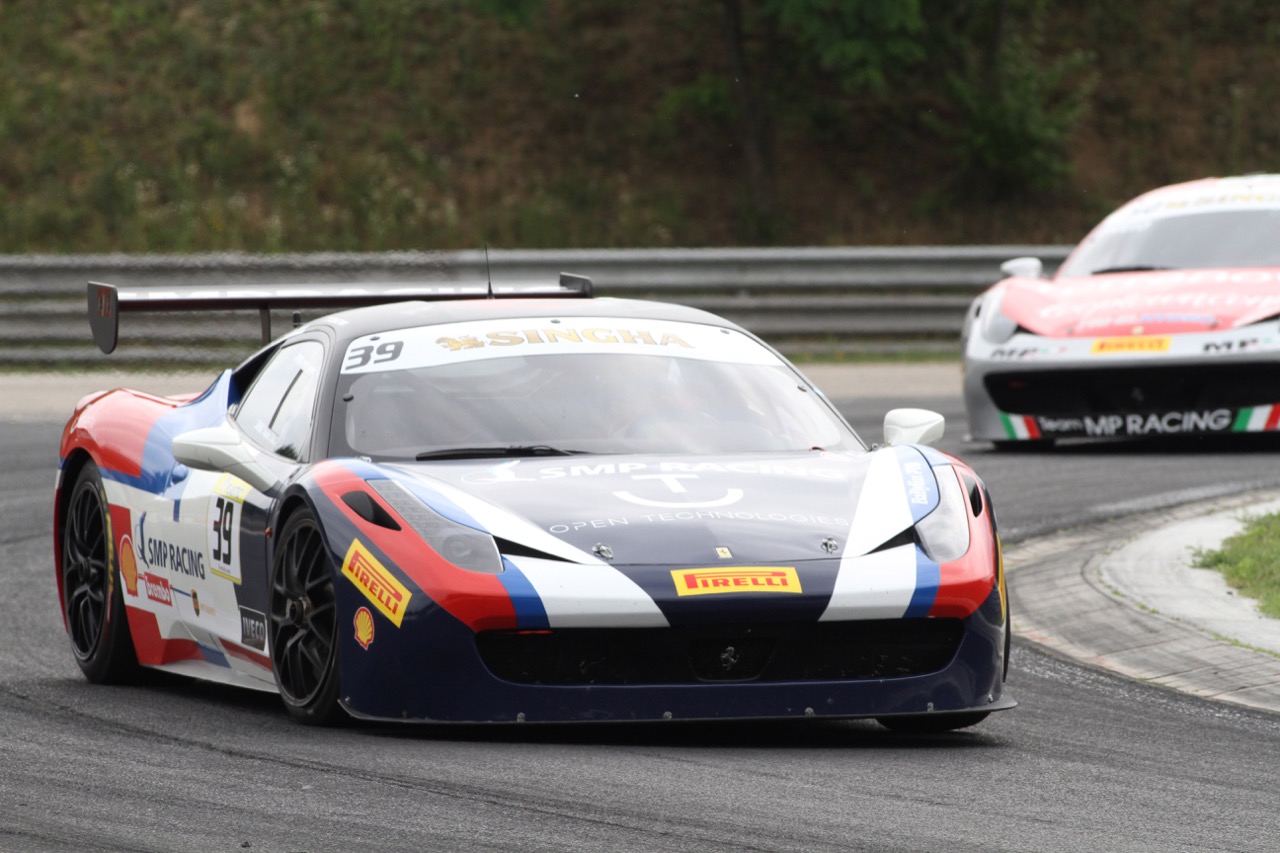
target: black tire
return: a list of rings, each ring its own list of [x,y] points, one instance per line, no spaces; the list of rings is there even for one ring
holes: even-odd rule
[[[62,606],[72,650],[77,663],[89,682],[101,684],[124,683],[136,680],[140,670],[126,616],[117,554],[111,528],[107,498],[97,466],[90,460],[81,469],[72,488],[61,532],[61,556]]]
[[[1011,620],[1011,616],[1008,609],[1006,609],[1005,637],[1004,644],[1004,655],[1002,676],[1001,680],[1003,684],[1007,680],[1011,654],[1011,641],[1012,635]]]
[[[338,702],[339,686],[337,643],[337,609],[332,570],[324,537],[313,515],[307,510],[299,510],[290,515],[279,535],[272,563],[268,621],[271,663],[276,683],[287,710],[299,721],[312,725],[332,725],[346,719]]]
[[[931,734],[947,732],[976,725],[986,719],[990,712],[967,712],[963,713],[910,715],[876,718],[879,724],[896,733],[913,734]]]

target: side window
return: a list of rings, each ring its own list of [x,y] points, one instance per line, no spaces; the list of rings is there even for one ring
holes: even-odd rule
[[[322,344],[315,341],[305,341],[283,347],[271,358],[243,399],[235,415],[235,420],[252,440],[274,453],[292,459],[299,460],[312,432],[312,422],[323,350]]]

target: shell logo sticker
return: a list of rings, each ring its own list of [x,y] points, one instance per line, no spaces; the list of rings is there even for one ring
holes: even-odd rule
[[[1100,338],[1095,340],[1091,349],[1091,354],[1114,354],[1167,352],[1171,345],[1171,338],[1167,336],[1132,336],[1134,337]]]
[[[740,566],[729,568],[701,568],[679,569],[671,571],[677,594],[682,597],[687,596],[732,593],[802,593],[802,588],[795,567],[762,567]]]
[[[133,597],[138,597],[138,574],[136,557],[130,536],[126,533],[121,539],[120,546],[118,550],[119,568],[127,593]]]
[[[355,632],[355,639],[363,649],[367,650],[373,641],[375,632],[374,620],[371,612],[367,607],[361,606],[355,613],[353,621]]]
[[[374,555],[357,540],[353,540],[342,564],[342,574],[356,586],[373,605],[397,627],[401,626],[406,608],[412,596],[409,590],[386,569]]]

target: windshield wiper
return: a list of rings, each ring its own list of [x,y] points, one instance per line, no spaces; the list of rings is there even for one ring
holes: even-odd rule
[[[536,445],[517,445],[465,447],[445,448],[423,452],[416,455],[415,459],[419,461],[428,460],[477,458],[512,457],[561,456],[584,454],[588,451],[563,449],[541,444]]]
[[[1091,271],[1090,275],[1133,272],[1157,271],[1175,269],[1175,267],[1148,265],[1131,265],[1127,266],[1118,266],[1101,268]]]

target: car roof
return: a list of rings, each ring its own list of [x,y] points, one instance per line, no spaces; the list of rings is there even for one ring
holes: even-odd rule
[[[1151,216],[1180,215],[1185,213],[1206,212],[1218,208],[1250,206],[1265,209],[1280,209],[1280,174],[1254,174],[1216,178],[1207,178],[1165,186],[1143,193],[1120,207],[1117,212],[1133,213],[1141,211]]]
[[[687,322],[745,331],[728,320],[697,308],[658,301],[603,297],[591,299],[472,299],[435,302],[409,301],[352,309],[320,317],[297,330],[319,327],[329,327],[340,349],[349,341],[371,334],[408,328],[471,321],[555,317],[600,317]]]

